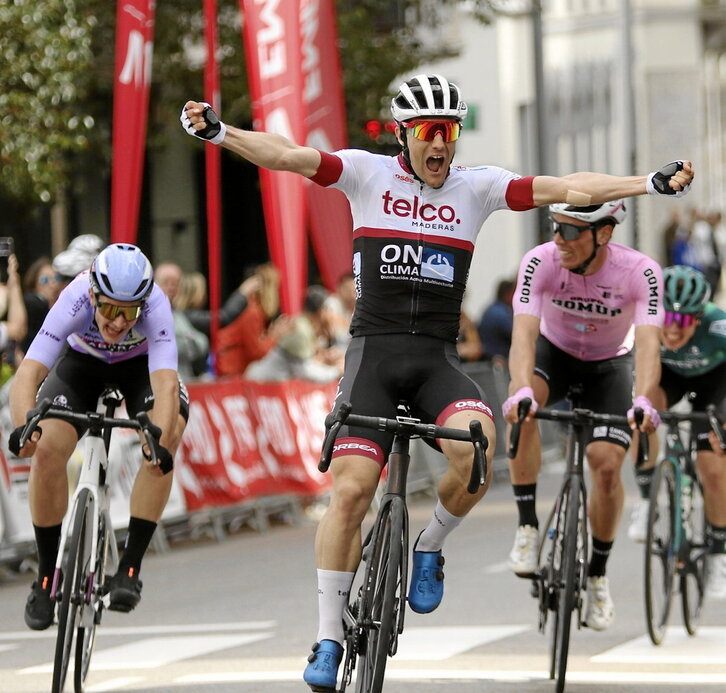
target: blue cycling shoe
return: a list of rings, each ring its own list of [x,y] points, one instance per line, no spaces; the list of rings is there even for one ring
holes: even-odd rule
[[[413,566],[408,597],[408,602],[412,610],[418,613],[428,613],[436,609],[442,600],[444,589],[444,573],[442,569],[444,561],[441,550],[433,552],[416,551],[416,546],[414,546],[413,555]]]
[[[313,652],[308,658],[308,664],[302,677],[314,693],[335,693],[338,669],[342,658],[343,649],[340,644],[332,640],[325,639],[313,645]]]

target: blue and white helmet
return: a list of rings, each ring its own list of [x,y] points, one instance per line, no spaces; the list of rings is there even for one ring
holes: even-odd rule
[[[108,246],[99,253],[94,260],[90,270],[90,283],[95,294],[99,294],[120,301],[142,301],[147,298],[153,287],[153,270],[150,262],[140,249],[136,245],[117,243]]]

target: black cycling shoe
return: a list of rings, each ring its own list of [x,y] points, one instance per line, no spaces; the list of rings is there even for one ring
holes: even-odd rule
[[[125,612],[129,612],[134,609],[141,599],[142,582],[138,578],[134,569],[130,568],[123,572],[119,571],[111,578],[108,584],[108,591],[110,595],[110,600],[109,609],[113,611]]]
[[[55,601],[50,599],[51,581],[50,577],[45,577],[42,581],[37,580],[32,583],[31,592],[26,602],[24,615],[24,619],[27,626],[34,630],[45,630],[53,623],[55,612]]]

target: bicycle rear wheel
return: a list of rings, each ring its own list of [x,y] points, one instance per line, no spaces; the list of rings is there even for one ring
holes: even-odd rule
[[[680,583],[682,610],[685,628],[690,635],[695,635],[699,626],[704,597],[707,547],[706,542],[706,521],[702,490],[698,481],[694,479],[692,483],[692,509],[684,527],[689,544],[689,552],[688,559],[681,570]]]
[[[657,467],[652,478],[646,540],[644,580],[645,594],[646,620],[649,636],[654,645],[658,645],[662,642],[668,621],[672,597],[676,566],[676,553],[674,547],[676,501],[675,496],[675,471],[672,460],[666,458]]]
[[[71,523],[72,528],[66,557],[63,563],[63,579],[52,683],[52,693],[62,693],[66,680],[75,630],[79,624],[80,610],[84,602],[91,548],[90,534],[92,518],[91,508],[92,500],[90,492],[86,489],[82,489],[78,497]]]
[[[552,638],[551,678],[556,678],[556,693],[562,693],[565,686],[573,610],[580,611],[581,589],[583,583],[587,550],[586,507],[584,493],[581,485],[569,482],[563,491],[561,516],[564,522],[561,528],[560,536],[561,546],[560,550],[561,564],[557,587],[556,609]]]
[[[94,575],[88,574],[85,586],[86,611],[77,631],[75,657],[74,680],[74,693],[83,693],[86,679],[88,674],[95,641],[97,626],[100,622],[103,608],[103,595],[105,571],[109,536],[106,530],[105,521],[101,514],[97,529],[98,537]]]
[[[403,534],[405,523],[405,507],[401,498],[393,497],[381,510],[377,519],[377,526],[365,572],[360,611],[361,637],[356,685],[356,693],[379,693],[382,689],[387,659],[398,637],[398,627],[404,606],[406,577],[403,573],[403,548],[405,541]]]

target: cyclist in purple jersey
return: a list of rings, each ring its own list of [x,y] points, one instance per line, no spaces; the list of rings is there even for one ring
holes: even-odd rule
[[[652,403],[660,376],[659,329],[663,321],[661,269],[654,260],[634,250],[610,241],[615,226],[626,218],[625,201],[616,200],[591,206],[550,205],[554,239],[529,251],[521,262],[513,304],[514,324],[509,360],[511,378],[510,395],[502,409],[509,423],[516,421],[518,404],[525,397],[534,401],[528,419],[522,427],[518,454],[510,463],[510,473],[519,514],[518,528],[508,563],[514,573],[525,578],[536,572],[538,557],[538,519],[535,511],[536,485],[541,462],[541,446],[538,426],[532,417],[538,406],[563,400],[572,385],[581,385],[579,405],[597,412],[628,415],[632,426],[632,407],[643,407],[645,415],[641,430],[652,430],[659,421]],[[614,619],[614,608],[605,567],[620,520],[625,496],[619,473],[631,440],[631,430],[626,427],[607,426],[594,428],[586,451],[593,482],[588,508],[592,535],[592,558],[588,567],[586,624],[599,631],[609,627]],[[635,383],[633,400],[633,361],[631,353],[635,344]]]
[[[451,166],[467,108],[457,87],[441,76],[419,74],[401,85],[390,106],[402,152],[393,158],[355,149],[329,153],[297,144],[278,134],[246,131],[222,123],[208,104],[192,101],[185,103],[180,118],[186,133],[225,147],[260,167],[298,173],[321,185],[340,189],[349,200],[353,219],[353,265],[357,297],[345,367],[336,402],[351,401],[355,413],[395,417],[400,398],[408,400],[414,416],[449,427],[468,429],[469,420],[478,418],[489,441],[489,455],[496,448],[493,415],[480,388],[462,372],[456,349],[462,299],[477,234],[487,217],[496,209],[526,210],[553,203],[594,204],[616,198],[645,194],[681,194],[693,177],[691,162],[675,162],[648,176],[621,177],[585,172],[563,177],[524,177],[493,165],[473,168]],[[319,611],[318,638],[303,677],[313,691],[334,691],[343,642],[342,616],[361,551],[360,525],[373,497],[392,439],[388,434],[344,427],[336,443],[331,468],[334,480],[329,508],[321,521],[316,539]],[[450,463],[440,482],[434,516],[415,542],[408,602],[412,609],[423,614],[436,608],[443,597],[442,547],[445,539],[485,493],[467,494],[466,485],[473,455],[472,445],[443,440],[440,447]]]
[[[21,450],[18,442],[27,413],[39,400],[50,398],[55,406],[81,412],[96,411],[98,397],[109,384],[123,393],[129,416],[148,410],[152,420],[160,429],[160,467],[142,463],[131,496],[128,536],[117,574],[109,580],[110,609],[129,612],[140,600],[141,584],[138,576],[141,562],[170,494],[172,479],[170,468],[188,417],[188,395],[176,372],[177,357],[171,308],[165,295],[153,282],[153,270],[146,256],[133,244],[112,244],[98,254],[90,270],[80,274],[62,291],[29,348],[13,380],[10,395],[11,416],[16,427],[9,439],[9,449],[19,457],[32,457],[29,484],[29,499],[38,552],[39,570],[25,607],[25,623],[32,629],[43,630],[53,622],[54,606],[49,597],[61,529],[68,499],[66,465],[85,429],[57,419],[46,419]]]

